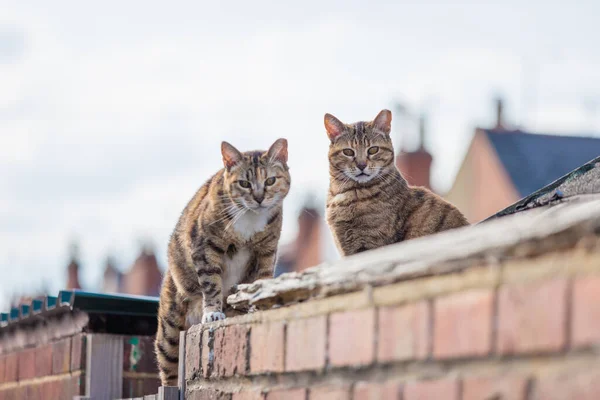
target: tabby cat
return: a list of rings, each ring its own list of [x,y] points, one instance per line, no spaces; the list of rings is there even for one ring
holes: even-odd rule
[[[242,153],[227,142],[223,142],[221,148],[224,166],[200,188],[185,208],[172,234],[168,248],[168,266],[161,290],[158,317],[158,328],[155,346],[162,385],[177,385],[179,333],[191,325],[224,319],[223,307],[224,299],[234,285],[272,276],[282,224],[282,203],[290,188],[290,177],[287,164],[287,140],[279,139],[266,151],[254,151]]]
[[[327,221],[331,228],[337,246],[342,255],[350,255],[394,243],[431,234],[437,232],[468,225],[467,220],[458,209],[435,194],[424,188],[409,186],[395,165],[394,152],[390,135],[392,112],[383,109],[373,121],[345,124],[330,114],[325,114],[324,123],[330,141],[329,156],[330,183],[327,204]]]

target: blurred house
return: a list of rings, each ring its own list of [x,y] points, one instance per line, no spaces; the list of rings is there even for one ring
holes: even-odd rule
[[[158,296],[162,280],[162,274],[158,265],[156,257],[153,251],[145,246],[131,268],[124,275],[122,281],[122,293],[140,295]]]
[[[81,285],[79,279],[79,272],[80,268],[79,263],[79,248],[76,243],[72,243],[69,247],[70,257],[70,261],[67,267],[67,280],[66,289],[81,289]]]
[[[143,247],[139,255],[127,272],[121,272],[116,266],[114,259],[110,257],[107,259],[103,275],[103,279],[101,287],[101,291],[107,293],[117,293],[152,296],[158,296],[162,280],[162,273],[154,253],[149,247]],[[72,259],[67,268],[68,274],[67,289],[81,289],[79,282],[79,266],[76,260]]]
[[[117,269],[113,257],[108,257],[106,262],[105,271],[104,269],[103,279],[102,292],[107,293],[118,293],[122,291],[123,279],[123,274]]]
[[[470,222],[477,222],[491,215],[559,178],[585,163],[600,155],[600,139],[591,137],[550,135],[508,129],[503,120],[503,103],[499,100],[497,104],[497,124],[493,129],[476,128],[472,141],[452,187],[444,198],[456,205],[467,217]]]
[[[67,279],[66,288],[70,290],[73,289],[81,289],[81,285],[79,281],[79,262],[75,259],[71,259],[67,267]]]
[[[425,117],[421,116],[419,120],[419,144],[417,149],[413,151],[407,151],[402,148],[399,149],[396,159],[396,165],[410,185],[415,186],[422,186],[431,189],[430,180],[431,168],[433,157],[424,146],[426,131],[426,125]]]

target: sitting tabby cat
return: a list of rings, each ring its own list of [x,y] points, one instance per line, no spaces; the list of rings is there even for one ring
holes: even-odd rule
[[[468,225],[467,221],[458,209],[427,189],[419,187],[410,187],[395,165],[394,152],[390,136],[391,120],[391,112],[383,109],[373,121],[345,124],[330,114],[324,116],[325,127],[330,140],[329,159],[330,183],[327,204],[327,220],[331,228],[337,246],[342,255],[350,255],[382,246],[450,229]]]
[[[158,328],[155,346],[162,385],[177,385],[179,333],[191,324],[224,319],[223,302],[232,287],[239,283],[248,283],[258,279],[272,277],[282,224],[282,203],[290,188],[290,177],[287,164],[287,140],[279,139],[266,151],[240,152],[230,144],[223,142],[221,148],[225,168],[221,169],[200,188],[184,210],[172,234],[168,249],[168,266],[161,290],[158,317]]]

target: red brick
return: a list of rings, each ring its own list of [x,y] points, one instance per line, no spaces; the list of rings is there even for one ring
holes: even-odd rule
[[[44,398],[43,388],[42,384],[31,384],[25,386],[26,392],[26,397],[24,397],[28,400],[43,400]]]
[[[18,362],[18,379],[21,380],[34,378],[36,370],[35,365],[35,349],[26,349],[18,352],[19,361]]]
[[[124,352],[123,365],[124,371],[151,373],[158,373],[157,363],[154,352],[154,337],[148,336],[126,336],[124,339]]]
[[[404,400],[429,400],[434,399],[455,400],[459,400],[459,390],[458,381],[451,379],[446,379],[442,380],[417,381],[410,382],[405,385]]]
[[[231,394],[209,389],[202,389],[188,392],[185,398],[191,400],[231,400]]]
[[[400,360],[425,359],[428,355],[430,337],[429,326],[429,304],[425,301],[400,307],[387,307],[379,309],[378,314],[378,346],[377,359],[381,362]]]
[[[60,380],[53,380],[42,383],[42,390],[47,399],[64,399],[67,397],[62,397],[63,389],[63,382]]]
[[[600,396],[600,373],[596,371],[592,372],[582,371],[572,371],[570,372],[565,372],[559,375],[551,375],[540,377],[534,386],[534,394],[531,400],[562,400],[566,399],[587,400],[597,400]]]
[[[69,372],[70,368],[71,344],[71,338],[60,340],[52,344],[52,374],[60,374]]]
[[[50,376],[52,373],[52,344],[48,344],[35,349],[35,376],[38,377]]]
[[[27,397],[27,386],[20,386],[16,388],[14,393],[16,394],[15,400],[19,400],[26,399]]]
[[[250,369],[251,373],[280,372],[284,372],[284,338],[285,324],[281,322],[268,323],[253,325],[250,338],[250,350],[251,348]]]
[[[478,400],[491,399],[514,400],[526,400],[526,393],[527,379],[522,377],[514,377],[505,376],[501,377],[479,377],[467,378],[463,380],[463,396],[462,400]]]
[[[201,343],[201,362],[202,374],[204,378],[208,378],[212,372],[213,367],[214,363],[214,352],[213,348],[214,338],[214,331],[210,330],[205,330],[202,332]]]
[[[0,384],[4,382],[5,371],[6,361],[5,362],[6,356],[0,355]]]
[[[380,383],[376,382],[360,382],[355,385],[354,391],[353,400],[400,400],[402,393],[402,386],[400,382],[392,381]]]
[[[452,358],[457,357],[480,356],[488,354],[491,350],[492,315],[493,309],[493,293],[490,289],[483,290],[473,290],[440,298],[435,301],[434,310],[434,333],[433,354],[435,358]]]
[[[2,391],[4,398],[3,400],[17,400],[17,397],[16,388],[9,388],[11,389],[6,389],[3,391]]]
[[[350,400],[350,388],[346,386],[326,386],[322,387],[315,387],[310,389],[309,394],[309,400]]]
[[[294,320],[288,323],[287,329],[286,352],[286,371],[296,371],[322,369],[325,365],[326,343],[326,331],[327,327],[326,316],[316,317],[298,320]]]
[[[571,334],[572,340],[574,346],[582,346],[600,342],[600,277],[586,277],[575,280],[573,288],[572,317],[572,330]]]
[[[18,367],[19,355],[18,351],[13,353],[10,353],[5,356],[5,365],[4,378],[4,382],[12,382],[17,381],[18,377]]]
[[[202,332],[197,324],[194,327],[190,328],[186,334],[185,345],[186,346],[185,353],[185,379],[190,380],[197,379],[200,374],[200,351]]]
[[[514,286],[506,286],[501,288],[499,294],[498,335],[498,351],[502,354],[509,354],[533,352],[546,352],[559,351],[565,347],[566,306],[567,282],[564,278],[538,283]]]
[[[15,388],[9,388],[11,389],[6,389],[2,392],[4,397],[4,400],[17,400],[17,392],[16,394],[17,389]]]
[[[0,399],[3,400],[13,400],[15,395],[12,393],[14,389],[11,389],[7,388],[5,389],[0,389]]]
[[[85,370],[86,358],[86,338],[85,334],[79,334],[72,337],[71,360],[71,371]]]
[[[335,313],[330,316],[329,349],[329,358],[331,366],[347,366],[368,365],[372,363],[374,359],[375,311],[373,308],[364,310]]]
[[[268,392],[266,396],[266,400],[305,400],[306,396],[306,389],[300,388],[292,389],[276,390]]]
[[[227,377],[235,375],[245,375],[247,366],[247,355],[249,327],[245,325],[233,325],[220,328],[215,331],[214,349],[214,370],[217,376],[222,377]]]
[[[242,391],[244,392],[234,393],[232,395],[232,400],[263,400],[264,398],[263,394],[259,391]]]

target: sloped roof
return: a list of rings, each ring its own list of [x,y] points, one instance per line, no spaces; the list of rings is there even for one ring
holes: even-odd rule
[[[116,333],[110,329],[117,329],[122,335],[128,330],[138,333],[136,322],[142,321],[142,330],[152,331],[152,327],[148,328],[148,324],[153,326],[154,330],[158,306],[158,297],[127,295],[86,292],[79,290],[61,290],[57,296],[48,296],[20,304],[5,313],[0,313],[0,336],[5,329],[21,324],[32,324],[49,317],[73,311],[82,311],[89,315],[98,315],[100,320],[106,322],[107,317],[114,317],[123,316],[128,317],[129,325],[117,326],[119,324],[103,324],[101,328],[102,332]],[[99,328],[101,324],[96,324],[91,329]]]
[[[529,133],[521,131],[508,131],[486,130],[484,131],[502,163],[519,194],[524,197],[549,184],[580,166],[595,158],[600,156],[600,138],[573,136],[561,136]]]
[[[592,160],[558,179],[546,186],[534,192],[483,221],[484,222],[497,218],[536,208],[565,202],[576,197],[595,194],[600,194],[600,155]]]

